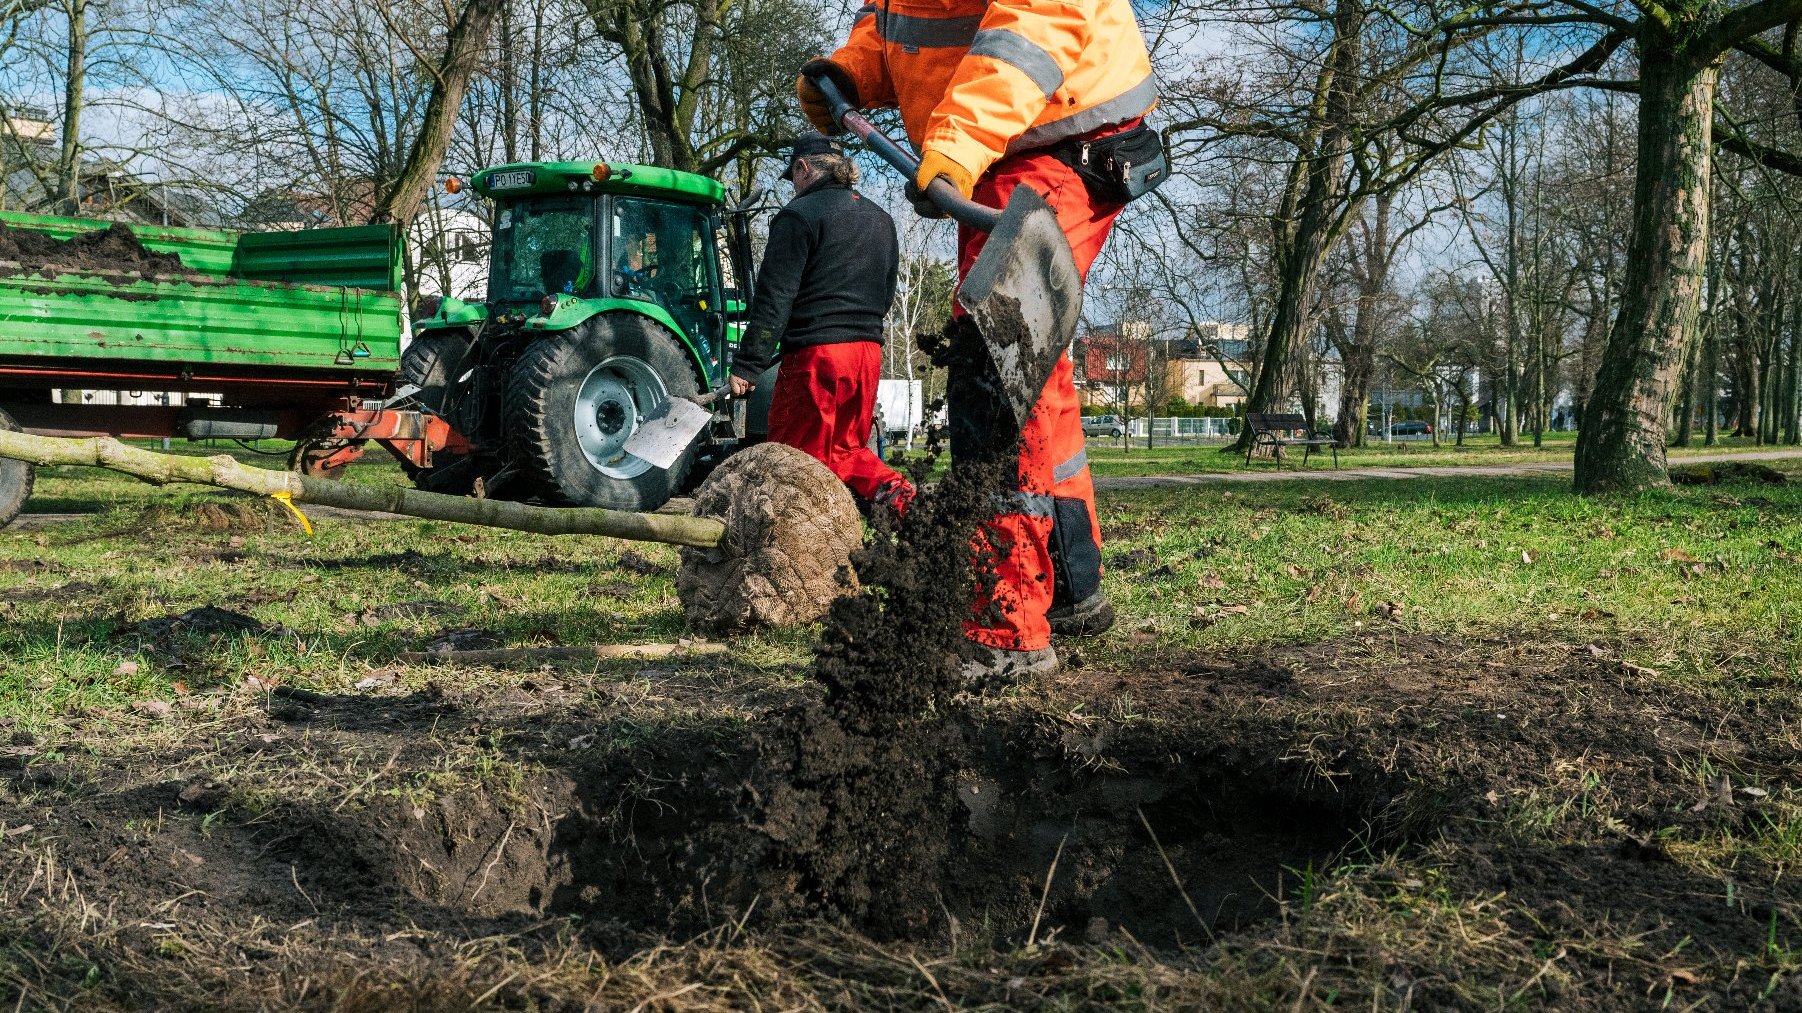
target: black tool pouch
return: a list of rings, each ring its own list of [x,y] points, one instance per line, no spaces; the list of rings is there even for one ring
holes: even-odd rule
[[[1096,140],[1065,145],[1057,150],[1057,156],[1076,170],[1093,197],[1102,201],[1125,204],[1149,193],[1167,180],[1170,174],[1169,160],[1159,133],[1143,122],[1131,129]]]

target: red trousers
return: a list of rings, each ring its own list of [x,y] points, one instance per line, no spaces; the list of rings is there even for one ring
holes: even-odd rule
[[[1070,355],[1064,353],[1020,435],[1018,450],[1018,487],[978,535],[978,556],[995,571],[981,581],[974,619],[965,625],[966,636],[984,645],[1014,650],[1039,650],[1051,645],[1046,614],[1055,600],[1078,602],[1099,591],[1101,574],[1100,533]],[[992,207],[1004,207],[1015,185],[1028,185],[1044,197],[1057,216],[1085,279],[1124,205],[1094,200],[1075,170],[1049,154],[1023,153],[999,161],[976,186],[974,200]],[[958,383],[954,376],[950,392],[954,455],[964,446],[1011,440],[1013,424],[1007,406],[994,404],[994,386]],[[959,232],[959,279],[968,275],[988,236],[966,227]]]
[[[768,420],[769,440],[798,448],[826,465],[867,505],[888,485],[907,482],[868,448],[881,369],[881,344],[875,341],[857,341],[785,348],[782,353]]]

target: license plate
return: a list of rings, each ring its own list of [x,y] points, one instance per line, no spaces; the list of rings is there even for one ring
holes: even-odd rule
[[[535,183],[535,173],[530,170],[516,170],[494,173],[490,179],[490,188],[494,190],[516,189],[530,187]]]

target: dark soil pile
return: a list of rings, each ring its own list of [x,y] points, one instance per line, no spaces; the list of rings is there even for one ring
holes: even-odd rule
[[[106,229],[83,232],[67,240],[58,240],[43,232],[12,227],[0,221],[0,261],[16,261],[25,272],[35,272],[51,265],[85,271],[136,272],[148,275],[193,275],[199,273],[188,270],[177,255],[150,251],[126,225],[116,222]]]
[[[884,935],[916,933],[936,919],[938,888],[964,825],[956,784],[967,750],[952,716],[969,647],[961,634],[976,581],[970,536],[991,507],[993,471],[954,471],[947,480],[920,493],[903,521],[880,517],[875,535],[852,559],[864,591],[835,603],[817,649],[811,675],[825,690],[823,697],[788,715],[764,740],[765,777],[751,817],[773,845],[768,864],[794,886],[796,904],[804,911],[828,912]]]

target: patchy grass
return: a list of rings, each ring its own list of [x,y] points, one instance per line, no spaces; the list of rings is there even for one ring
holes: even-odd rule
[[[1802,710],[1792,698],[1802,656],[1802,484],[1733,483],[1600,501],[1571,498],[1558,477],[1191,488],[1104,494],[1101,504],[1118,629],[1073,651],[1068,674],[977,705],[976,718],[1067,804],[995,854],[1026,855],[1029,913],[1064,836],[1119,813],[1154,836],[1109,838],[1153,871],[1123,889],[1170,903],[1216,855],[1234,855],[1232,805],[1346,828],[1343,851],[1240,889],[1266,892],[1267,917],[1158,942],[1050,905],[1051,941],[1002,910],[887,943],[827,924],[771,925],[722,913],[699,938],[669,939],[604,923],[608,893],[538,905],[521,870],[566,869],[590,840],[636,854],[706,828],[676,800],[806,693],[807,633],[743,640],[726,659],[496,670],[401,659],[450,631],[480,631],[504,646],[666,641],[683,635],[671,550],[596,538],[550,539],[422,522],[322,520],[313,539],[271,504],[60,468],[43,474],[36,507],[93,515],[0,534],[0,1009],[326,1009],[1790,1009],[1802,1002],[1802,896],[1788,872],[1802,854]],[[1101,875],[1106,854],[1071,850],[1059,878]],[[248,625],[204,621],[203,606],[240,612]],[[398,481],[393,468],[365,466],[353,481]],[[1152,787],[1182,772],[1185,794]]]
[[[1722,679],[1752,671],[1794,679],[1802,662],[1802,532],[1802,482],[1678,488],[1625,499],[1574,498],[1560,478],[1514,478],[1235,487],[1211,486],[1105,495],[1104,536],[1110,594],[1130,618],[1127,631],[1107,641],[1099,656],[1141,640],[1173,651],[1244,650],[1271,643],[1325,639],[1370,630],[1621,643],[1638,663],[1656,669]]]

